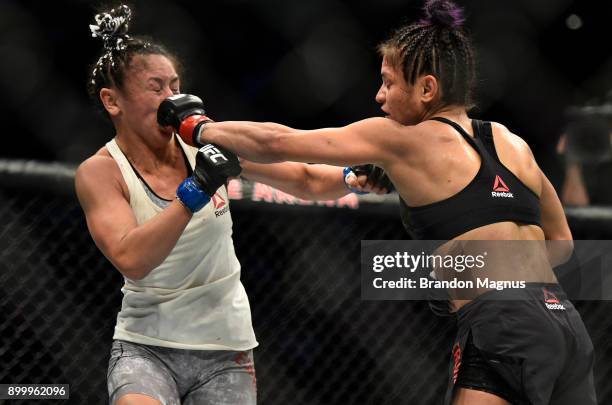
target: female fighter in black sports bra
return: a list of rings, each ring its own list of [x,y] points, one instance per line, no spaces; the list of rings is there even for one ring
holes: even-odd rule
[[[186,142],[219,144],[247,159],[259,162],[296,161],[344,166],[373,163],[385,169],[401,198],[403,223],[414,238],[451,240],[450,244],[465,241],[511,241],[522,242],[521,248],[495,252],[488,269],[493,277],[526,281],[525,288],[504,290],[481,289],[468,299],[453,299],[451,309],[457,313],[459,330],[453,350],[446,404],[596,404],[593,382],[593,346],[580,317],[557,283],[551,266],[572,252],[571,233],[555,190],[538,166],[527,144],[500,124],[473,120],[466,113],[472,105],[471,95],[475,77],[472,45],[462,26],[464,20],[460,9],[449,0],[430,0],[425,4],[425,19],[402,27],[380,46],[382,85],[375,97],[387,117],[366,119],[340,128],[298,130],[274,123],[234,122],[210,122],[204,117],[177,111],[174,125]],[[540,248],[548,240],[566,240],[567,249],[556,257],[548,257]],[[165,112],[179,101],[180,95],[159,108]]]

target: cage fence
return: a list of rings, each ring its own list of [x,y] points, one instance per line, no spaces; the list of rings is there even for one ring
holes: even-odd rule
[[[406,239],[395,205],[374,198],[309,204],[252,184],[232,184],[231,210],[234,223],[233,239],[242,268],[242,280],[248,293],[259,347],[255,349],[259,404],[440,404],[446,387],[455,318],[435,316],[424,301],[363,301],[360,296],[360,240]],[[72,168],[62,165],[2,161],[0,196],[0,365],[0,384],[49,383],[70,384],[70,400],[45,400],[51,404],[107,404],[106,371],[116,314],[120,307],[122,277],[98,250],[89,235],[83,214],[72,189]],[[575,303],[582,316],[596,348],[596,385],[600,404],[612,404],[612,351],[610,301],[581,301]],[[612,239],[612,221],[608,211],[571,210],[567,213],[576,239]],[[23,399],[9,403],[33,403]]]

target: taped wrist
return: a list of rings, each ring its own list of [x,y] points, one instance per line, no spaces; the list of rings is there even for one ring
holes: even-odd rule
[[[205,115],[191,115],[183,120],[180,125],[179,129],[179,133],[184,140],[191,140],[191,146],[201,146],[201,142],[199,140],[199,133],[202,126],[209,122],[213,121]]]
[[[197,184],[193,177],[189,177],[182,182],[177,189],[176,194],[177,197],[183,205],[187,207],[192,213],[196,213],[206,205],[210,200],[210,196],[205,193]]]
[[[359,195],[368,194],[368,192],[362,191],[358,189],[354,188],[349,185],[347,181],[349,176],[356,176],[355,172],[350,168],[352,167],[345,167],[343,170],[343,179],[344,183],[348,190],[354,193]]]

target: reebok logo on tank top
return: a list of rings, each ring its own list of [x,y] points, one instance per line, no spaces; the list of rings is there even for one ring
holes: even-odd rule
[[[229,209],[229,207],[226,202],[218,192],[216,192],[212,197],[211,199],[215,209],[215,216],[218,217],[226,213]]]
[[[491,192],[491,196],[494,197],[510,198],[514,198],[513,194],[511,193],[509,188],[501,178],[499,175],[496,175],[493,187],[493,191]]]

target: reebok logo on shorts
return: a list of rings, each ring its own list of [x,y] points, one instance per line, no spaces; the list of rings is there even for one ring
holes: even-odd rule
[[[508,187],[498,174],[496,175],[491,196],[493,197],[514,198],[513,195]]]
[[[455,343],[453,350],[453,384],[455,384],[457,380],[458,374],[461,364],[461,348],[459,344],[460,343]]]
[[[542,289],[544,296],[544,300],[546,307],[550,310],[566,310],[566,309],[562,303],[561,305],[559,300],[554,293],[550,292],[546,288],[542,288]]]
[[[211,198],[213,205],[215,209],[215,213],[216,217],[218,217],[224,214],[229,211],[229,206],[226,202],[217,191]]]

